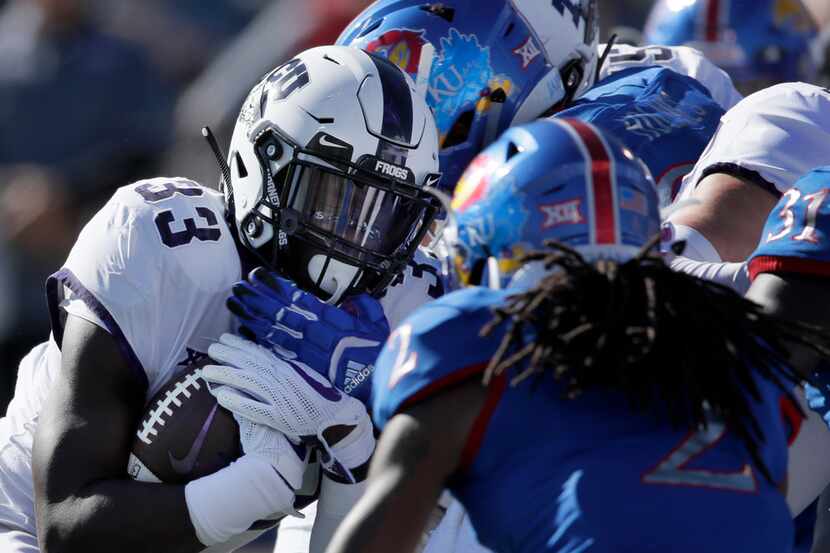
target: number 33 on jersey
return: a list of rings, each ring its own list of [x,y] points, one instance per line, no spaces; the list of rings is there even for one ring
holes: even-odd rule
[[[194,352],[206,352],[211,341],[233,328],[231,316],[224,306],[232,285],[241,278],[240,260],[232,236],[224,219],[224,202],[221,194],[183,178],[155,178],[120,188],[82,231],[62,269],[49,280],[48,290],[56,338],[60,344],[63,312],[89,320],[105,328],[116,338],[150,397],[169,379]]]
[[[750,258],[749,269],[752,280],[759,274],[767,272],[784,272],[821,275],[830,275],[830,166],[813,170],[801,179],[781,197],[779,202],[769,215],[762,234],[759,246]]]

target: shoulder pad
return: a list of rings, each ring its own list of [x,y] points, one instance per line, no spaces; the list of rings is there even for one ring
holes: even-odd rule
[[[488,337],[480,337],[480,329],[494,318],[493,310],[504,302],[508,292],[491,290],[484,288],[471,288],[449,294],[419,309],[393,332],[378,359],[373,380],[373,410],[375,423],[381,427],[398,411],[450,385],[464,380],[483,371],[501,341],[503,329],[499,327]]]
[[[615,135],[636,155],[645,162],[655,179],[662,206],[668,205],[679,188],[682,177],[690,171],[715,133],[724,111],[711,97],[702,85],[690,78],[663,67],[632,67],[613,74],[580,99],[570,108],[558,113],[555,117],[571,117],[590,122]]]

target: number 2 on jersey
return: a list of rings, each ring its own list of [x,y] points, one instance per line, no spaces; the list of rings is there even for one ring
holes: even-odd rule
[[[786,201],[784,206],[778,214],[783,221],[783,228],[777,232],[769,232],[766,238],[767,243],[781,239],[791,234],[796,223],[794,209],[799,201],[807,203],[804,225],[803,230],[791,239],[798,241],[804,241],[816,244],[819,240],[816,231],[816,226],[818,211],[830,192],[830,189],[823,189],[811,194],[802,196],[802,192],[794,187],[784,194]]]
[[[754,492],[758,488],[752,469],[748,464],[738,471],[707,470],[686,468],[688,464],[714,446],[723,438],[727,431],[725,425],[719,422],[709,422],[708,427],[691,433],[652,469],[642,476],[642,482],[648,484],[678,485],[711,488],[742,492]]]

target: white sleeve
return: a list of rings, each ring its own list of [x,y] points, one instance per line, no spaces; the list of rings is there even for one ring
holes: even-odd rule
[[[747,97],[723,116],[719,127],[692,172],[684,178],[677,200],[687,199],[699,182],[709,174],[726,173],[755,183],[777,194],[783,194],[802,176],[816,167],[830,165],[830,93],[819,87],[803,83],[784,83],[763,90]]]
[[[443,295],[447,291],[445,279],[440,261],[434,256],[422,248],[418,248],[414,257],[402,274],[389,286],[380,300],[391,329],[395,329],[400,322],[422,305]]]
[[[707,88],[713,99],[721,105],[725,110],[729,110],[743,98],[734,85],[730,76],[722,69],[711,62],[698,50],[684,46],[667,46],[653,45],[641,47],[626,45],[614,45],[600,75],[601,79],[618,71],[632,67],[641,67],[657,65],[666,67],[678,73],[691,77]],[[600,53],[604,51],[604,45],[600,45]]]
[[[748,291],[750,284],[749,276],[746,262],[708,262],[695,260],[681,256],[672,256],[669,261],[669,266],[675,271],[687,274],[694,277],[724,285],[743,295]]]
[[[340,524],[363,494],[367,485],[366,481],[356,484],[344,484],[333,481],[324,474],[322,478],[320,497],[317,503],[316,514],[310,538],[309,553],[323,553]]]
[[[139,379],[152,391],[175,369],[189,347],[196,347],[198,337],[203,338],[205,352],[209,339],[228,329],[231,320],[223,305],[232,284],[240,278],[239,258],[222,216],[223,203],[213,193],[191,182],[179,179],[176,186],[191,186],[192,195],[156,195],[163,200],[149,201],[136,190],[142,183],[121,188],[82,230],[64,265],[46,284],[55,339],[60,345],[66,312],[76,315],[101,326],[116,338],[122,352]],[[145,197],[164,189],[165,179],[143,181]]]

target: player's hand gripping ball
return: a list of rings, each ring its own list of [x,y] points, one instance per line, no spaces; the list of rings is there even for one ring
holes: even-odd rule
[[[233,295],[228,301],[229,308],[238,318],[241,325],[240,332],[251,340],[279,354],[287,350],[330,381],[339,389],[364,403],[368,402],[371,389],[371,377],[375,361],[390,332],[389,326],[380,303],[375,299],[365,294],[346,299],[339,307],[326,304],[312,294],[300,290],[294,283],[259,268],[250,273],[248,280],[234,286]]]

